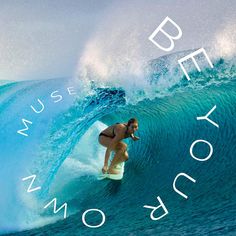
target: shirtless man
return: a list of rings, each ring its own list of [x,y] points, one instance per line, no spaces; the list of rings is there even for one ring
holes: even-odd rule
[[[139,137],[134,136],[134,132],[138,130],[138,123],[137,119],[133,118],[132,118],[127,122],[129,123],[117,123],[113,125],[108,127],[99,134],[99,143],[108,149],[106,149],[104,165],[102,169],[103,174],[104,173],[108,172],[110,174],[118,174],[118,173],[114,168],[116,165],[120,163],[128,160],[127,146],[128,145],[121,141],[121,140],[126,138],[131,137],[134,141],[139,140]],[[110,156],[111,151],[114,151],[115,153],[114,157],[108,169],[108,163]]]

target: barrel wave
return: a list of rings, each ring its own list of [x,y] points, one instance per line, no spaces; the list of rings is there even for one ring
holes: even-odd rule
[[[150,61],[146,67],[144,78],[148,86],[134,90],[121,86],[105,86],[90,80],[86,85],[77,81],[63,78],[39,81],[6,82],[0,86],[1,128],[1,194],[1,205],[0,232],[4,234],[14,232],[18,235],[56,234],[61,235],[122,235],[126,233],[133,235],[234,235],[236,231],[235,211],[236,185],[235,157],[236,153],[236,71],[235,58],[217,58],[213,61],[214,69],[205,66],[200,73],[189,66],[190,83],[186,79],[178,66],[170,66],[169,62],[187,52],[181,52]],[[104,180],[98,182],[97,175],[103,164],[105,151],[98,143],[98,134],[104,128],[116,122],[126,122],[130,117],[135,117],[139,120],[138,141],[127,140],[129,159],[126,163],[124,177],[121,181]],[[82,214],[89,209],[101,209],[107,217],[104,226],[95,229],[86,227],[81,220]],[[199,161],[190,156],[190,147],[195,140],[206,140],[212,145],[213,153],[207,161]],[[146,205],[159,206],[157,196],[161,198],[169,213],[160,220],[154,221],[150,219],[151,210],[142,206]],[[209,154],[209,145],[200,142],[194,146],[193,152],[196,157],[203,159]],[[44,206],[54,198],[57,198],[57,206],[67,203],[67,218],[63,219],[63,210],[53,214],[53,205],[45,209]],[[184,173],[195,179],[195,183],[185,178],[178,178],[177,188],[187,195],[187,200],[173,190],[173,182],[178,173]],[[91,211],[87,216],[87,222],[94,225],[101,223],[101,215]],[[27,193],[30,182],[21,180],[30,175],[37,175],[32,187],[41,186],[40,190]],[[205,120],[197,120],[197,117],[206,115],[216,105],[209,118],[219,125],[219,128]],[[24,129],[22,119],[27,120],[28,129],[17,133],[17,131]],[[156,211],[156,218],[164,212]]]

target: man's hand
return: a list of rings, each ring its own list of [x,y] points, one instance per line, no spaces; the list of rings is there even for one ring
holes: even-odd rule
[[[103,174],[105,174],[107,172],[108,168],[107,164],[106,166],[105,164],[102,169]]]
[[[130,135],[133,141],[136,141],[140,139],[140,138],[136,136],[135,137],[133,133]]]
[[[132,139],[135,141],[139,140],[140,138],[136,136],[135,135]]]

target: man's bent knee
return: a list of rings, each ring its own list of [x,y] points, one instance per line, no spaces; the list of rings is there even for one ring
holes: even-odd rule
[[[128,158],[128,154],[127,151],[126,151],[123,156],[123,161],[127,161],[129,157]]]
[[[123,143],[124,142],[119,142],[116,146],[115,150],[118,152],[125,152],[127,148],[127,144]]]

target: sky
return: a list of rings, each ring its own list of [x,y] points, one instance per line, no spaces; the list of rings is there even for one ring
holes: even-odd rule
[[[66,77],[74,77],[84,67],[91,64],[102,74],[106,74],[107,70],[111,71],[110,64],[114,65],[112,70],[123,70],[125,64],[129,64],[129,68],[138,73],[139,65],[149,60],[165,54],[148,40],[149,36],[167,15],[182,27],[183,36],[176,44],[174,51],[189,49],[205,46],[215,47],[216,51],[229,54],[235,51],[236,1],[204,0],[181,0],[175,1],[165,0],[139,0],[135,1],[131,0],[126,1],[90,0],[83,1],[73,0],[46,0],[36,1],[14,0],[0,0],[0,80],[23,80],[46,79]]]

